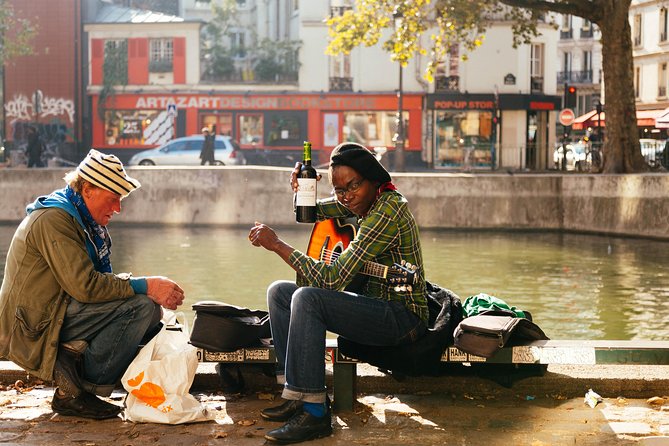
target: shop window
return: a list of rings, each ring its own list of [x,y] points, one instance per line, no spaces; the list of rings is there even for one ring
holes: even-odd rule
[[[394,147],[392,139],[397,129],[396,112],[350,112],[344,114],[343,139],[346,141],[356,142],[370,148],[377,147]],[[408,112],[403,112],[405,135],[405,140],[409,140],[407,132],[409,128],[408,121]]]
[[[306,130],[307,117],[305,112],[282,112],[280,113],[267,113],[266,118],[268,122],[267,143],[268,146],[297,146],[301,145],[303,141],[307,139]]]
[[[467,168],[492,168],[492,151],[493,145],[492,136],[493,126],[492,119],[493,113],[489,111],[438,111],[436,115],[435,164],[442,167]]]
[[[263,139],[263,114],[241,114],[238,116],[239,142],[242,147],[252,147],[261,146],[264,144]]]
[[[173,138],[173,127],[171,119],[165,111],[149,110],[109,110],[105,112],[105,142],[109,145],[135,146],[161,144],[166,142]]]
[[[215,114],[207,114],[202,116],[200,122],[198,129],[205,127],[212,129],[216,134],[232,136],[233,132],[233,120],[232,113],[219,113]]]

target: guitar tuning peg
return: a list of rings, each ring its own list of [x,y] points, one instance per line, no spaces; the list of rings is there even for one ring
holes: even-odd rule
[[[394,289],[395,292],[400,292],[401,290],[399,286],[395,286]]]
[[[404,266],[406,262],[403,258],[400,263],[400,265]]]
[[[412,268],[412,264],[408,262],[407,261],[405,266],[408,268]]]
[[[410,285],[409,284],[406,288],[406,289],[408,292],[412,292],[412,286]]]

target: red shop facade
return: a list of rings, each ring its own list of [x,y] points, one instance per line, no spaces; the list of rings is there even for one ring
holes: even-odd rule
[[[124,161],[139,151],[160,146],[173,138],[201,133],[202,127],[208,127],[217,133],[232,136],[244,151],[249,163],[292,166],[296,160],[301,159],[303,141],[312,141],[315,164],[326,162],[332,149],[342,141],[355,141],[370,148],[386,147],[392,156],[393,145],[392,138],[396,131],[397,97],[389,94],[273,93],[247,93],[208,92],[185,94],[178,94],[150,93],[117,93],[106,99],[104,107],[98,108],[98,95],[91,95],[91,109],[100,111],[93,116],[92,135],[92,146],[117,155]],[[403,97],[403,116],[406,134],[405,158],[408,165],[420,162],[423,94],[409,94]]]

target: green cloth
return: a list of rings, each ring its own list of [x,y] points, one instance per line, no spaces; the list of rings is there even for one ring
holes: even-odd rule
[[[359,226],[355,238],[336,260],[330,264],[316,260],[297,250],[291,253],[289,261],[309,285],[326,289],[343,290],[366,262],[370,261],[389,266],[404,260],[419,267],[416,272],[417,278],[410,291],[395,290],[395,285],[382,278],[370,277],[361,293],[367,296],[392,301],[400,301],[411,311],[427,322],[428,316],[423,260],[418,227],[405,198],[397,191],[386,191],[381,194],[372,206],[367,216],[359,219]],[[337,217],[348,217],[352,216],[349,210],[336,201],[334,197],[317,200],[317,219],[322,220]]]
[[[525,313],[513,306],[511,306],[501,299],[484,293],[483,293],[466,298],[463,304],[463,316],[468,317],[476,315],[487,310],[504,310],[511,311],[516,314],[517,317],[526,318]]]

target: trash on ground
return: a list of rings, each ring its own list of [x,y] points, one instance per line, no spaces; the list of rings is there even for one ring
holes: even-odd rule
[[[660,406],[664,405],[665,401],[665,399],[661,397],[650,397],[646,402],[651,405]]]
[[[598,394],[591,389],[590,388],[586,394],[585,393],[584,403],[589,405],[592,408],[596,408],[597,404],[602,402],[603,398]]]

